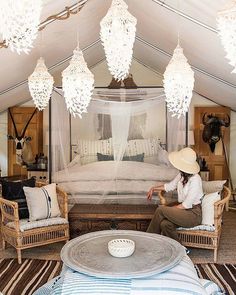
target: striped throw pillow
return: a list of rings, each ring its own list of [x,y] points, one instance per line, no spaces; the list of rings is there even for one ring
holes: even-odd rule
[[[60,211],[57,199],[56,186],[56,185],[57,184],[54,183],[38,188],[23,187],[24,192],[26,197],[27,204],[29,212],[29,221],[33,221],[50,218],[52,217],[56,217],[60,216]]]

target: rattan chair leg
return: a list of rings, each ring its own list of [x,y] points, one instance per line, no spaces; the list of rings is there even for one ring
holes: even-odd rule
[[[218,248],[214,249],[214,263],[218,262],[217,261],[217,249]]]
[[[17,249],[17,251],[18,263],[21,264],[22,262],[21,249]]]
[[[6,240],[5,242],[4,238],[2,238],[2,249],[5,250],[6,248]]]

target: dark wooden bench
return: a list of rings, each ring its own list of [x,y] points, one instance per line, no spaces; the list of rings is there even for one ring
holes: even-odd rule
[[[149,224],[158,205],[142,205],[100,204],[76,204],[69,212],[70,235],[72,239],[73,238],[86,233],[95,231],[104,230],[114,229],[131,230],[146,231]]]

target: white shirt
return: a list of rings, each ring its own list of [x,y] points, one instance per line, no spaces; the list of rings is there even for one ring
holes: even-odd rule
[[[189,178],[188,182],[183,186],[182,182],[183,178],[180,173],[170,182],[163,185],[166,192],[174,190],[177,188],[178,196],[178,202],[182,204],[186,209],[190,209],[194,205],[200,204],[202,196],[203,196],[202,183],[201,177],[197,174],[195,174]]]

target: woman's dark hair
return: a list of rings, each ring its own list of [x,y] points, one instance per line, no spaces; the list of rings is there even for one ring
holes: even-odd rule
[[[191,176],[193,176],[193,174],[185,173],[187,172],[180,171],[181,175],[183,179],[182,182],[183,186],[185,186],[185,185],[188,181]]]

